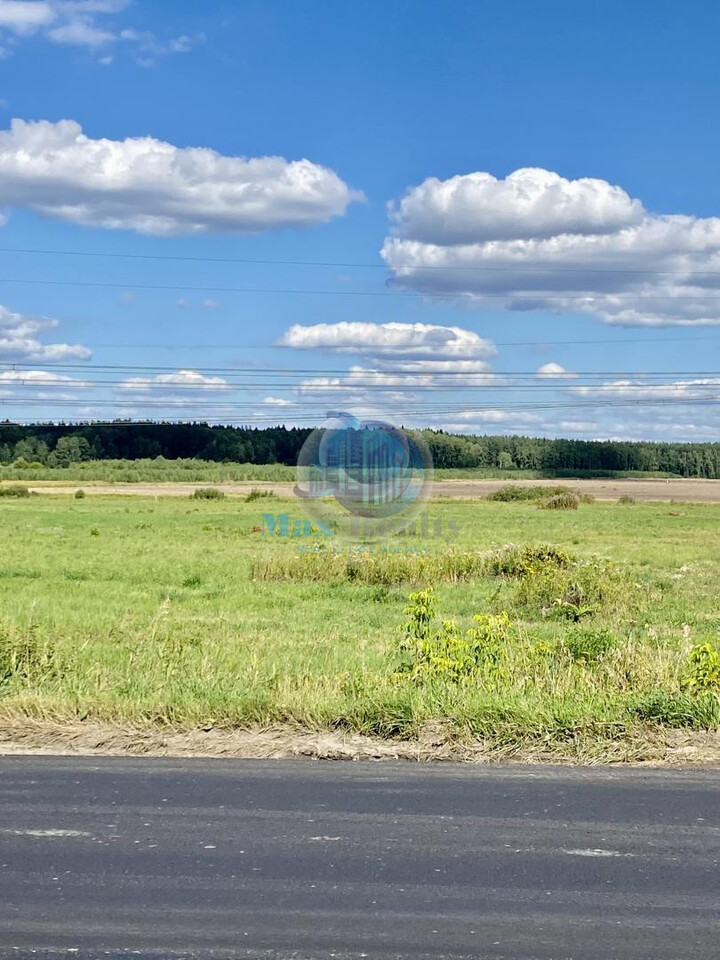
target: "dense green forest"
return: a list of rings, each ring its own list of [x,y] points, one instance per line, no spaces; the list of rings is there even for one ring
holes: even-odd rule
[[[310,430],[306,428],[213,426],[203,423],[159,423],[19,424],[0,422],[0,464],[64,467],[87,460],[178,458],[196,458],[209,461],[260,464],[295,464],[300,449]],[[424,431],[436,467],[462,469],[481,468],[533,470],[555,475],[629,471],[658,472],[687,477],[720,478],[720,443],[664,443],[568,440],[512,436],[471,436],[448,434],[441,431]]]

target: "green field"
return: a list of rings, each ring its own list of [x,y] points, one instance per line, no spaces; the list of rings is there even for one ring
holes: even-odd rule
[[[540,743],[560,754],[607,757],[622,743],[637,743],[660,727],[715,728],[718,722],[718,670],[714,650],[720,630],[720,610],[715,597],[720,569],[720,507],[710,505],[593,503],[568,511],[541,510],[534,502],[432,502],[429,515],[460,526],[457,541],[393,537],[393,551],[425,544],[428,554],[298,555],[298,542],[259,534],[263,511],[298,513],[295,503],[274,498],[205,500],[106,496],[78,499],[56,495],[0,500],[3,546],[0,568],[0,717],[8,721],[26,717],[52,721],[85,719],[187,728],[285,724],[301,728],[351,730],[381,737],[416,738],[429,721],[441,721],[446,736],[461,741],[480,738],[499,756],[518,755],[530,744]],[[521,552],[502,547],[548,544],[569,555],[560,561],[534,560],[523,572]],[[438,614],[430,624],[416,618],[429,595],[407,598],[431,588]]]

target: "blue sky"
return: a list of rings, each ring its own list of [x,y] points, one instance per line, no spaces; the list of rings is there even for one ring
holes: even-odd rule
[[[711,3],[429,2],[195,2],[146,0],[0,0],[0,204],[6,216],[0,243],[0,417],[74,419],[121,416],[216,419],[225,422],[317,422],[330,407],[383,413],[397,420],[466,431],[686,440],[719,440],[713,399],[720,395],[720,235],[718,35],[720,9]]]

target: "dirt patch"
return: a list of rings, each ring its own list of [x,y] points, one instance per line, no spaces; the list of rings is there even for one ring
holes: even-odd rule
[[[682,479],[630,479],[608,480],[596,479],[530,480],[443,480],[434,481],[433,498],[475,499],[481,498],[505,485],[536,486],[566,486],[579,493],[589,495],[599,500],[616,500],[623,496],[629,496],[641,501],[720,503],[720,480]],[[231,496],[246,496],[251,489],[270,490],[280,497],[288,498],[293,496],[293,484],[255,481],[219,484],[197,483],[101,483],[68,484],[58,481],[42,481],[30,486],[31,492],[71,496],[81,487],[87,495],[113,495],[155,497],[189,497],[197,487],[214,486]]]
[[[243,758],[248,759],[400,760],[417,762],[456,761],[483,763],[506,761],[530,763],[618,763],[655,766],[676,765],[720,766],[720,732],[644,731],[621,741],[567,743],[559,747],[519,745],[500,749],[481,742],[461,743],[448,739],[441,724],[429,724],[414,741],[392,741],[330,731],[309,731],[288,727],[243,729],[163,730],[87,722],[55,722],[24,720],[4,721],[0,727],[0,755],[24,754]]]

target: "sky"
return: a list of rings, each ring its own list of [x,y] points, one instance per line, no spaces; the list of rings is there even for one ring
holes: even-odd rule
[[[643,440],[720,441],[716,412],[720,401],[720,64],[717,57],[720,7],[713,2],[623,2],[366,0],[356,4],[309,0],[0,0],[0,418],[14,420],[200,419],[220,423],[315,424],[331,409],[460,432]]]

